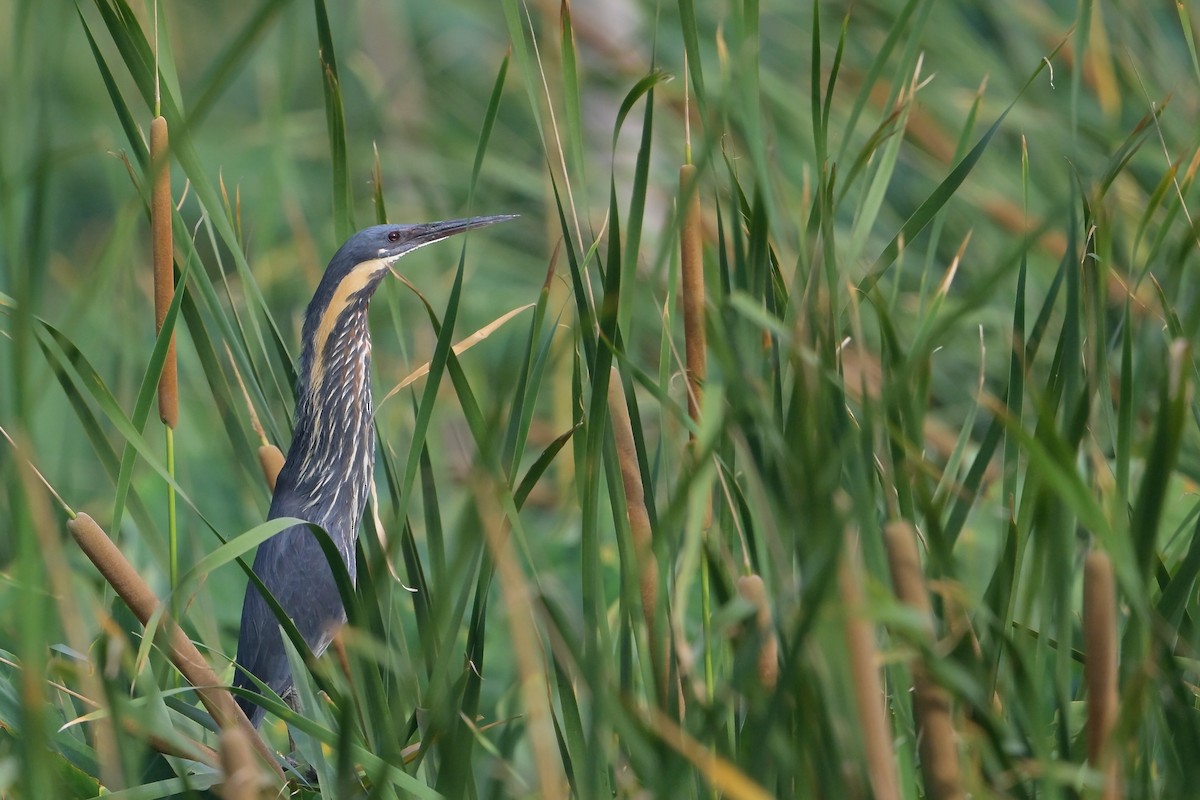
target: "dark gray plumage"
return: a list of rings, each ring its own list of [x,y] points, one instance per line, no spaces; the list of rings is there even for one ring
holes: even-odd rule
[[[276,483],[268,518],[293,517],[320,525],[332,537],[352,580],[356,581],[355,540],[370,487],[374,461],[373,420],[369,370],[371,345],[366,316],[370,299],[392,263],[409,252],[461,232],[512,218],[508,216],[491,216],[414,225],[378,225],[352,235],[333,256],[308,307],[304,321],[293,440]],[[315,655],[323,653],[346,616],[331,570],[318,541],[306,525],[298,525],[278,533],[259,547],[252,567],[295,624]],[[284,698],[292,692],[293,682],[276,617],[253,583],[247,585],[242,614],[234,686],[256,690],[248,671]],[[266,712],[251,700],[239,696],[238,702],[256,727]]]

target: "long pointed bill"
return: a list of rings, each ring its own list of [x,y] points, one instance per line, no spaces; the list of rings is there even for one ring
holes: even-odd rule
[[[459,233],[516,218],[517,215],[493,215],[434,222],[407,226],[405,232],[406,243],[410,245],[404,252],[409,252],[423,246],[437,242]]]

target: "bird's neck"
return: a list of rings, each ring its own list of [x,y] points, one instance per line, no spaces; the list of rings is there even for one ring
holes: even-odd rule
[[[322,340],[306,334],[298,384],[294,438],[276,489],[275,509],[280,491],[288,493],[299,508],[307,507],[311,516],[290,512],[324,525],[332,535],[353,538],[367,498],[374,464],[374,431],[370,376],[371,341],[367,325],[367,303],[365,299],[346,311]],[[329,530],[331,525],[349,530]],[[319,344],[325,352],[314,352]]]

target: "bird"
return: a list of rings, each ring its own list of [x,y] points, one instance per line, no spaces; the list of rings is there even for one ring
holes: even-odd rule
[[[290,517],[320,526],[332,539],[354,585],[358,585],[354,544],[371,485],[374,463],[374,430],[370,373],[371,342],[367,317],[370,300],[393,264],[408,253],[460,233],[514,218],[510,215],[493,215],[411,225],[390,224],[370,226],[354,234],[334,253],[305,312],[296,393],[293,439],[276,482],[267,519]],[[283,530],[260,544],[251,567],[303,636],[314,656],[320,656],[347,617],[329,562],[309,524],[297,524]],[[294,685],[277,618],[253,581],[246,588],[242,609],[233,686],[257,694],[254,677],[295,707]],[[255,727],[260,726],[266,710],[250,697],[238,692],[237,701]]]

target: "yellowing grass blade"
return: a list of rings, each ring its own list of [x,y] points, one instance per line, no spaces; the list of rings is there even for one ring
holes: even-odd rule
[[[517,315],[534,307],[535,303],[530,303],[514,309],[510,311],[453,345],[452,350],[456,357],[486,339],[493,333]],[[430,369],[430,362],[426,362],[403,379],[386,394],[379,403],[381,405],[400,391],[428,373]]]

